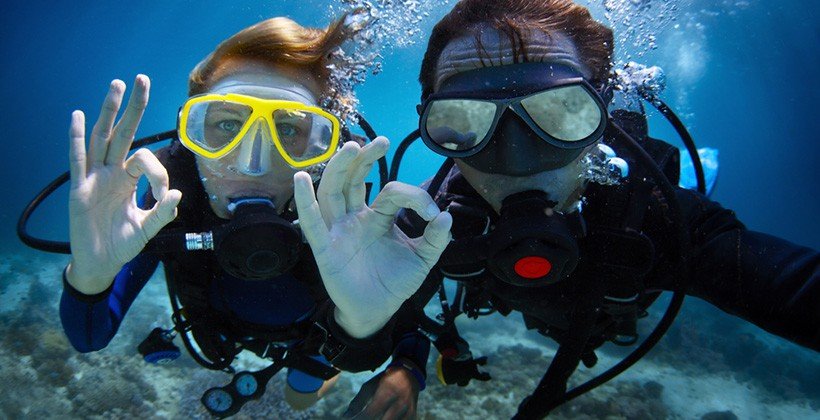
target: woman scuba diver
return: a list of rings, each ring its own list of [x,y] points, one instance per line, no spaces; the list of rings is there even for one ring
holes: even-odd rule
[[[332,384],[339,370],[375,369],[391,353],[398,360],[426,359],[414,350],[415,335],[396,330],[390,320],[404,301],[416,291],[448,242],[451,219],[419,188],[392,182],[367,206],[365,177],[390,144],[380,137],[361,148],[341,122],[346,116],[324,104],[345,102],[328,71],[335,49],[352,35],[342,18],[324,29],[305,28],[286,18],[274,18],[252,25],[224,41],[190,72],[188,100],[181,106],[173,144],[154,153],[143,148],[127,156],[149,98],[150,82],[145,75],[137,75],[131,96],[119,122],[114,121],[124,98],[125,84],[113,80],[86,148],[84,113],[73,112],[70,130],[70,262],[65,270],[60,315],[68,339],[79,352],[102,350],[113,338],[133,301],[162,261],[173,308],[174,331],[156,331],[140,348],[148,361],[174,356],[171,338],[178,333],[194,359],[209,369],[233,372],[232,363],[239,352],[248,350],[273,362],[266,370],[237,373],[230,384],[208,390],[201,399],[209,413],[222,417],[237,413],[244,403],[261,396],[269,379],[283,367],[289,367],[286,398],[295,409],[311,406]],[[411,208],[432,223],[423,238],[409,239],[394,227],[394,215],[403,207]],[[140,200],[136,196],[137,182],[145,175],[151,188]],[[390,371],[415,382],[420,377],[409,368]],[[322,178],[316,194],[313,185]]]

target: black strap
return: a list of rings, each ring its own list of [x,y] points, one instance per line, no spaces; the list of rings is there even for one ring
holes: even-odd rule
[[[558,349],[546,372],[533,393],[522,401],[514,418],[519,419],[527,419],[542,418],[555,408],[563,403],[567,388],[567,382],[581,361],[589,357],[588,344],[599,314],[598,307],[603,296],[601,282],[577,288],[576,296],[577,302],[570,317],[568,333],[559,345]]]
[[[595,364],[594,348],[602,344],[604,340],[593,340],[591,336],[599,317],[599,311],[603,304],[605,295],[618,298],[627,298],[638,294],[641,280],[650,271],[654,257],[654,248],[650,240],[640,232],[653,185],[645,181],[634,181],[646,178],[638,166],[631,178],[620,185],[608,187],[598,186],[599,198],[605,199],[606,209],[589,226],[589,234],[584,240],[585,255],[594,255],[586,265],[591,273],[584,273],[583,278],[598,279],[599,283],[578,290],[586,289],[587,293],[576,293],[578,301],[570,317],[570,326],[560,342],[558,351],[535,391],[521,403],[515,418],[542,418],[568,400],[567,385],[569,379],[583,359],[585,365]],[[661,147],[660,156],[652,156],[664,160],[669,157]],[[636,306],[630,311],[638,311]]]
[[[311,376],[325,380],[331,379],[340,373],[338,369],[314,359],[305,354],[298,352],[288,352],[288,353],[284,361],[286,367],[296,369]]]

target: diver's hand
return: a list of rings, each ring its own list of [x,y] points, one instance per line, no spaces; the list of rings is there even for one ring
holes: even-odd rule
[[[405,368],[397,366],[388,368],[363,384],[359,392],[351,402],[343,416],[344,418],[365,419],[410,419],[415,418],[419,393],[419,385],[415,377]]]
[[[384,138],[380,137],[362,148],[350,141],[328,162],[319,187],[317,201],[309,175],[301,171],[294,176],[296,202],[299,212],[300,225],[313,251],[325,286],[336,307],[335,320],[351,337],[362,338],[371,335],[383,327],[404,302],[418,289],[450,240],[449,230],[453,220],[448,213],[440,211],[429,195],[423,189],[392,181],[382,190],[369,208],[366,204],[364,179],[375,162],[386,153],[390,143]],[[410,239],[394,224],[395,215],[403,208],[411,208],[426,220],[430,221],[422,237]]]
[[[122,81],[114,80],[104,101],[100,115],[92,131],[87,154],[85,144],[85,117],[82,111],[73,111],[70,129],[70,169],[71,181],[69,200],[71,259],[66,274],[68,282],[79,291],[86,294],[100,293],[109,287],[114,277],[124,264],[134,258],[160,229],[175,218],[177,205],[182,197],[178,190],[169,190],[168,172],[148,149],[140,149],[130,157],[126,158],[148,100],[150,82],[147,76],[138,75],[126,109],[118,123],[114,124],[124,96],[125,85]],[[148,211],[139,208],[136,203],[137,182],[145,174],[158,204]]]

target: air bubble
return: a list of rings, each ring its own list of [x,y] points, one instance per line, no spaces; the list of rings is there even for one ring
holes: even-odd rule
[[[583,169],[580,176],[587,180],[587,181],[603,185],[619,185],[622,180],[628,176],[629,170],[629,164],[624,160],[615,156],[615,151],[608,146],[600,143],[596,148],[581,159],[581,165]]]
[[[382,72],[383,51],[390,51],[394,48],[404,48],[412,45],[421,40],[420,22],[435,7],[445,6],[450,0],[380,0],[376,1],[356,0],[341,0],[343,7],[330,7],[329,12],[334,17],[347,11],[348,15],[344,22],[345,29],[355,34],[330,56],[329,68],[332,89],[330,97],[321,104],[350,124],[357,124],[356,112],[358,101],[353,93],[354,87],[364,82],[368,75],[376,75]]]

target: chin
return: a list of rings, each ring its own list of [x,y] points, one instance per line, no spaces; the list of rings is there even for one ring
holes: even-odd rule
[[[580,176],[579,168],[575,164],[556,169],[525,176],[515,176],[500,174],[493,174],[482,172],[465,164],[459,164],[459,168],[467,180],[488,203],[498,212],[504,199],[513,194],[525,191],[538,190],[547,193],[550,200],[557,202],[556,209],[562,212],[572,211],[576,206],[579,196],[579,192],[583,191],[584,181]]]

